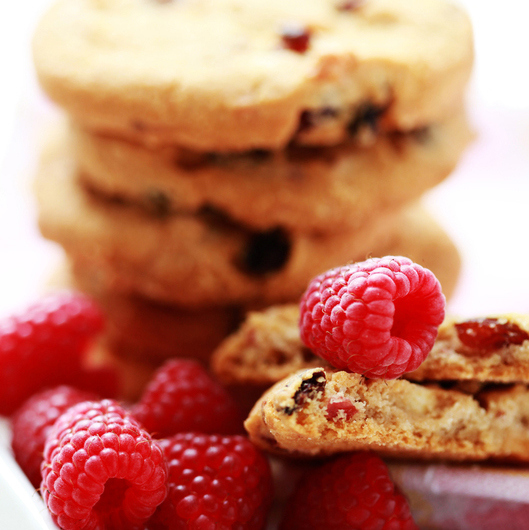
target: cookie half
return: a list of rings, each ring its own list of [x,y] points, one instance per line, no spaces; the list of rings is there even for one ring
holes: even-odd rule
[[[323,0],[284,1],[234,0],[173,1],[151,0],[58,0],[42,18],[34,36],[33,51],[37,75],[45,92],[79,122],[92,129],[138,140],[146,144],[175,144],[202,151],[246,151],[250,149],[280,149],[292,142],[313,145],[337,145],[349,135],[380,130],[410,131],[439,121],[461,103],[473,64],[473,35],[468,15],[460,8],[446,0],[370,0],[358,3]]]
[[[504,314],[485,318],[467,319],[448,316],[441,325],[434,346],[423,363],[416,371],[405,374],[404,378],[416,381],[442,381],[445,388],[465,380],[477,387],[484,383],[529,383],[529,316],[522,314]],[[224,340],[215,351],[212,358],[212,366],[218,377],[227,384],[242,386],[256,386],[263,389],[299,370],[329,365],[315,355],[302,343],[299,334],[299,308],[297,304],[287,304],[249,313],[240,328]]]
[[[237,328],[243,317],[243,309],[235,306],[218,306],[196,309],[192,309],[159,303],[140,296],[128,295],[105,290],[98,277],[97,270],[88,270],[70,265],[69,270],[70,284],[88,294],[99,304],[105,315],[106,325],[104,335],[107,348],[123,359],[136,359],[155,366],[172,357],[181,357],[192,358],[208,365],[212,353],[222,340]]]
[[[529,461],[529,434],[526,427],[529,416],[529,391],[526,385],[520,384],[489,388],[479,388],[473,393],[460,390],[421,385],[404,379],[388,380],[368,380],[360,375],[320,368],[314,368],[296,373],[274,385],[255,405],[244,424],[252,441],[261,448],[275,453],[314,457],[355,450],[374,450],[386,456],[475,461],[487,459]]]

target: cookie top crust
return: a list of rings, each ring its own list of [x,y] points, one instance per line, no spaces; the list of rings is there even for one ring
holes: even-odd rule
[[[438,120],[460,102],[474,61],[471,24],[465,12],[445,0],[368,0],[352,10],[333,0],[267,0],[60,0],[45,14],[37,28],[33,44],[35,66],[41,85],[50,97],[89,128],[140,140],[151,145],[172,143],[199,150],[240,151],[256,148],[280,149],[293,140],[302,144],[323,145],[339,144],[363,120],[377,119],[377,126],[387,129],[409,130]],[[299,35],[306,35],[306,46],[299,47]]]

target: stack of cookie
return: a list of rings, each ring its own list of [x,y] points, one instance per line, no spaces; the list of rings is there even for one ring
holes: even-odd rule
[[[457,279],[459,256],[448,236],[415,201],[452,172],[471,136],[464,113],[464,95],[473,60],[472,31],[466,14],[446,0],[285,1],[231,0],[61,0],[43,17],[34,39],[35,66],[43,89],[68,114],[69,126],[44,154],[36,184],[41,232],[65,248],[74,283],[97,298],[108,312],[108,336],[113,349],[158,360],[175,354],[205,358],[248,309],[297,300],[310,278],[328,268],[371,255],[404,254],[435,271],[449,296]]]

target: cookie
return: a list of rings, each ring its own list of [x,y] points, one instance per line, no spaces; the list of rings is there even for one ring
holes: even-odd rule
[[[39,225],[43,236],[61,244],[74,263],[96,268],[106,290],[134,293],[165,303],[190,307],[203,307],[207,305],[254,304],[262,305],[297,300],[312,277],[333,266],[363,259],[370,254],[377,255],[395,245],[395,241],[406,240],[409,220],[417,215],[413,209],[402,212],[388,212],[355,229],[328,234],[311,233],[294,235],[281,227],[273,227],[264,232],[254,232],[230,219],[221,212],[210,210],[197,215],[156,215],[136,205],[109,199],[86,190],[76,179],[75,164],[59,147],[53,148],[43,157],[35,183],[39,210]],[[415,241],[410,241],[410,252],[414,249]]]
[[[140,296],[122,294],[105,290],[98,278],[96,270],[86,270],[81,267],[69,267],[70,284],[91,296],[99,305],[104,312],[106,324],[104,338],[108,349],[116,355],[124,359],[135,359],[156,366],[171,357],[187,357],[195,359],[207,365],[213,351],[225,337],[235,330],[243,317],[243,309],[239,307],[226,306],[191,309],[158,303]]]
[[[445,386],[450,385],[452,381],[468,381],[474,383],[529,383],[529,316],[515,313],[472,319],[458,318],[448,315],[439,328],[437,339],[427,358],[417,370],[404,374],[404,378],[415,381],[442,381]],[[325,361],[312,353],[302,342],[299,335],[299,308],[297,304],[288,304],[250,312],[238,330],[222,341],[212,356],[212,366],[219,379],[226,384],[243,386],[255,386],[263,390],[278,381],[299,370],[328,365]]]
[[[33,43],[34,62],[39,80],[45,92],[79,122],[91,129],[138,140],[145,144],[174,144],[201,151],[246,151],[252,149],[281,149],[292,142],[313,145],[333,145],[341,143],[348,135],[383,130],[409,131],[439,121],[461,103],[473,64],[473,35],[468,15],[460,8],[446,0],[369,0],[358,4],[333,0],[260,1],[256,0],[59,0],[43,17],[36,30]]]
[[[466,380],[503,383],[521,382],[529,383],[529,314],[512,313],[472,319],[457,318],[452,316],[447,318],[440,328],[434,347],[425,361],[416,371],[406,374],[406,378],[418,381],[437,380]]]
[[[384,456],[475,461],[491,459],[529,462],[529,433],[526,426],[529,415],[529,389],[523,384],[476,388],[474,392],[455,388],[447,389],[434,385],[426,386],[403,379],[389,380],[367,380],[360,375],[334,371],[320,367],[301,371],[282,380],[265,393],[255,405],[245,423],[250,439],[262,449],[283,454],[314,457],[355,450],[374,450]]]
[[[271,226],[280,225],[292,231],[339,231],[345,226],[359,226],[374,212],[397,207],[417,199],[426,191],[439,183],[452,172],[472,136],[464,112],[459,112],[443,122],[408,134],[394,133],[381,135],[368,147],[359,146],[353,138],[335,147],[307,147],[291,145],[280,151],[255,150],[237,154],[200,153],[174,146],[155,149],[144,148],[137,144],[113,137],[95,134],[78,126],[73,126],[72,148],[79,167],[80,178],[86,185],[107,195],[157,211],[176,213],[195,213],[210,207],[223,211],[232,219],[257,230],[264,230]]]

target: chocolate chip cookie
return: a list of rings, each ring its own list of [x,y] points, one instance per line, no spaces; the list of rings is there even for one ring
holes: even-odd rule
[[[461,103],[473,64],[473,36],[469,18],[463,10],[447,0],[371,0],[355,3],[332,0],[261,1],[257,0],[58,0],[39,22],[32,45],[39,82],[48,95],[84,126],[97,131],[140,140],[144,144],[174,144],[200,151],[230,152],[257,149],[281,149],[291,143],[307,145],[337,145],[350,136],[369,137],[383,130],[411,131],[439,121]]]

